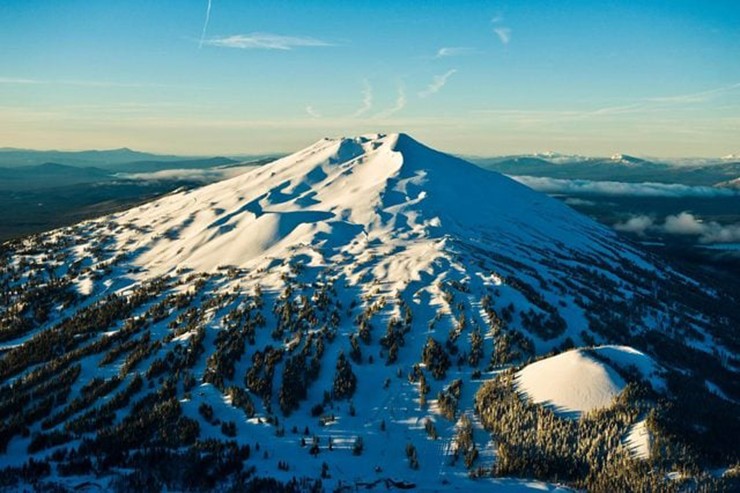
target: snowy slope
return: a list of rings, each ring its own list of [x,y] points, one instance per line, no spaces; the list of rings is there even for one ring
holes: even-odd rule
[[[481,463],[495,462],[495,446],[473,413],[474,395],[481,382],[563,346],[597,346],[589,350],[574,350],[530,364],[519,372],[519,388],[538,402],[549,402],[577,413],[608,405],[626,384],[614,367],[636,367],[654,387],[660,388],[659,365],[652,355],[624,346],[603,346],[641,339],[651,332],[667,332],[699,351],[727,351],[708,330],[703,313],[676,303],[656,302],[656,291],[702,288],[626,243],[617,234],[554,200],[501,175],[428,148],[404,134],[322,140],[301,151],[234,178],[197,189],[179,192],[133,209],[49,233],[16,245],[8,263],[8,285],[23,286],[55,277],[68,280],[82,297],[72,303],[53,303],[48,321],[2,341],[1,349],[12,356],[85,308],[108,302],[111,294],[139,302],[121,319],[96,328],[68,345],[94,343],[124,332],[146,350],[131,366],[125,363],[136,351],[128,346],[119,353],[84,351],[73,354],[83,370],[70,389],[73,400],[93,377],[112,378],[125,368],[120,389],[141,374],[156,388],[152,370],[187,353],[187,370],[198,384],[191,392],[176,391],[184,415],[200,424],[200,437],[222,437],[220,427],[202,418],[198,407],[208,403],[220,421],[235,421],[238,443],[260,444],[264,458],[252,462],[260,472],[284,479],[316,475],[326,461],[332,484],[390,478],[408,480],[425,490],[486,488],[492,483],[470,481],[462,461],[451,460],[462,415],[471,418]],[[321,339],[320,368],[297,409],[281,414],[278,395],[288,358],[300,353],[315,354],[316,340]],[[224,388],[242,387],[258,353],[277,347],[273,392],[264,399],[250,388],[256,411],[248,419]],[[71,410],[69,417],[51,425],[30,424],[30,436],[14,435],[0,464],[21,464],[29,442],[42,433],[64,430],[67,422],[83,413]],[[329,399],[339,354],[349,355],[354,343],[362,351],[350,361],[358,383],[351,399]],[[245,322],[261,318],[252,340],[237,339],[240,352],[221,386],[213,383],[214,361],[225,357],[224,338],[242,336]],[[440,375],[422,357],[430,337],[444,347],[449,360]],[[0,358],[3,383],[24,382],[43,362],[4,367]],[[462,383],[453,418],[445,417],[438,398],[458,378]],[[139,290],[150,281],[162,281],[164,287],[140,301]],[[411,442],[417,448],[419,469],[410,468],[404,447]],[[300,441],[318,438],[321,454],[314,459]],[[310,409],[321,402],[334,419],[320,422]],[[511,479],[499,480],[498,486],[552,488]],[[397,359],[383,339],[397,327]],[[364,452],[358,459],[350,450],[357,437],[364,439]],[[113,424],[121,423],[134,404],[117,411]],[[144,330],[131,321],[152,319],[152,312],[158,315]],[[428,419],[436,427],[437,439],[424,429]],[[358,342],[357,334],[366,323],[370,335]],[[419,371],[429,388],[423,403]],[[288,471],[276,467],[278,460],[289,462]],[[91,433],[79,433],[74,440],[92,437]],[[665,320],[681,321],[666,329]],[[482,341],[476,359],[475,339]]]
[[[604,230],[566,207],[507,178],[427,148],[404,134],[350,139],[325,139],[302,151],[246,174],[199,189],[173,195],[114,217],[116,222],[150,230],[150,235],[132,234],[136,241],[134,248],[142,250],[135,262],[151,271],[161,273],[183,266],[210,271],[221,265],[250,266],[268,256],[285,256],[288,249],[299,244],[349,251],[352,244],[371,244],[377,240],[387,243],[415,240],[441,240],[447,235],[488,235],[506,242],[513,231],[521,232],[515,240],[520,243],[547,241],[593,246],[589,233],[605,234]]]
[[[564,352],[528,365],[518,372],[516,380],[518,390],[524,394],[534,402],[552,406],[557,412],[576,417],[583,413],[608,407],[624,388],[626,384],[614,366],[624,368],[633,367],[639,371],[643,377],[653,379],[653,387],[662,387],[660,380],[656,375],[656,367],[649,357],[635,349],[623,346],[602,346],[587,350],[577,349]],[[602,361],[599,357],[611,362]]]

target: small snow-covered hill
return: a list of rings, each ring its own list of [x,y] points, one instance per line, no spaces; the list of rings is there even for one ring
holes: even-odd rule
[[[662,387],[659,377],[655,381],[657,372],[654,364],[648,356],[629,347],[609,346],[603,346],[594,348],[570,350],[538,361],[524,367],[517,375],[517,389],[535,402],[551,405],[556,410],[565,414],[578,416],[582,413],[609,407],[626,386],[625,381],[614,367],[620,368],[633,367],[639,371],[642,377],[651,380],[654,386]]]
[[[50,464],[41,477],[128,487],[145,477],[171,489],[250,481],[258,477],[320,479],[327,489],[350,487],[448,489],[554,487],[517,480],[518,476],[590,486],[586,472],[577,477],[526,468],[529,459],[511,463],[509,444],[491,424],[490,415],[514,410],[489,403],[551,402],[578,411],[607,407],[621,395],[619,421],[603,426],[618,437],[602,447],[615,453],[592,454],[594,470],[610,465],[599,460],[632,461],[630,448],[622,438],[660,398],[677,398],[671,379],[689,378],[727,406],[736,406],[738,383],[731,326],[737,319],[725,296],[681,274],[563,204],[503,176],[426,147],[405,134],[321,140],[308,148],[239,176],[197,189],[178,192],[132,209],[3,246],[0,345],[0,413],[6,422],[0,430],[0,466],[19,467],[31,458]],[[193,466],[196,456],[182,450],[206,454],[200,477],[167,474]],[[153,447],[164,448],[153,466],[141,467]],[[519,393],[507,382],[517,370]],[[492,381],[498,394],[479,394]]]

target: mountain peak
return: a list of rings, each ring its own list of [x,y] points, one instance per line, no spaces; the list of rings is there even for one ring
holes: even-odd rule
[[[611,156],[610,159],[612,162],[629,166],[633,165],[637,165],[644,162],[644,160],[636,157],[624,154],[618,153]]]
[[[554,199],[533,191],[498,173],[487,171],[456,157],[433,150],[404,133],[323,139],[302,150],[237,177],[199,189],[175,194],[117,216],[117,221],[152,230],[152,241],[137,262],[159,272],[170,272],[185,265],[200,270],[213,270],[219,265],[253,266],[263,262],[266,256],[284,255],[297,245],[322,245],[341,250],[356,242],[392,242],[410,238],[433,242],[449,236],[478,234],[495,236],[497,231],[514,232],[524,242],[531,241],[531,230],[558,238],[566,232],[582,229],[591,230],[600,228]],[[171,237],[173,229],[179,232],[169,241],[153,241],[162,237]],[[528,224],[524,229],[514,225],[520,222]]]

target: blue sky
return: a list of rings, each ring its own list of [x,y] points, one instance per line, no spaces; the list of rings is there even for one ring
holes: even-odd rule
[[[218,0],[207,0],[3,0],[0,6],[0,146],[67,149],[129,147],[151,151],[195,154],[252,153],[296,150],[324,136],[404,131],[437,148],[468,154],[500,154],[548,151],[601,155],[619,152],[651,156],[717,156],[740,152],[740,2],[736,1],[478,1],[252,1]]]

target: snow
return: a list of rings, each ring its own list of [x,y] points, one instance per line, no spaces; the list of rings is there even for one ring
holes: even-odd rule
[[[93,290],[94,284],[93,280],[88,277],[85,277],[78,280],[77,285],[77,290],[81,296],[87,296],[91,294]]]
[[[517,373],[515,383],[517,389],[536,403],[552,406],[558,413],[567,416],[578,416],[589,411],[610,406],[614,398],[619,394],[626,384],[614,369],[590,356],[580,349],[574,349],[530,364]]]
[[[646,425],[646,420],[642,419],[631,426],[627,434],[626,444],[632,453],[634,457],[642,459],[649,459],[651,438],[650,433]]]
[[[517,373],[515,384],[518,390],[536,403],[552,406],[556,412],[568,417],[578,417],[583,413],[598,409],[609,407],[627,384],[616,369],[635,370],[654,387],[661,390],[665,388],[665,383],[660,374],[660,369],[651,358],[642,352],[627,346],[607,345],[586,349],[574,349],[540,360],[525,367]]]
[[[533,191],[501,175],[483,170],[469,163],[427,148],[402,133],[344,139],[324,139],[304,150],[236,177],[192,191],[183,191],[108,218],[128,227],[128,231],[118,237],[119,249],[137,251],[136,264],[154,274],[163,274],[183,266],[207,272],[226,265],[248,267],[263,260],[265,256],[284,257],[294,245],[306,245],[316,248],[343,248],[378,241],[393,246],[413,239],[417,242],[459,232],[467,235],[471,228],[483,226],[493,234],[512,230],[512,225],[523,223],[528,228],[520,228],[522,241],[533,241],[534,232],[569,241],[576,246],[594,245],[585,235],[598,226],[554,200]],[[429,256],[417,258],[402,269],[423,270]]]
[[[629,346],[611,345],[606,345],[593,348],[590,351],[602,358],[606,358],[614,366],[624,369],[634,369],[654,387],[661,390],[665,388],[665,382],[660,375],[662,370],[652,359],[651,357],[640,351]]]
[[[709,391],[721,398],[727,401],[732,402],[736,402],[728,396],[715,384],[708,380],[705,380],[704,384]]]

